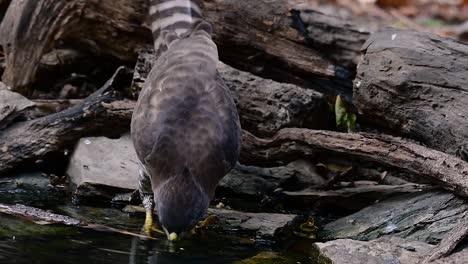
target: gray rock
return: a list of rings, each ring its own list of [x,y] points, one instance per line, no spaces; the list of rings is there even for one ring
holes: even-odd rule
[[[320,256],[330,259],[335,264],[420,264],[431,252],[435,246],[419,241],[410,241],[405,239],[394,237],[388,237],[370,241],[359,241],[348,239],[343,239],[335,240],[324,243],[315,243],[320,252]],[[445,258],[440,259],[430,262],[434,264],[464,264],[468,262],[468,245],[462,248]]]
[[[321,256],[331,259],[334,264],[413,264],[420,263],[421,260],[430,253],[430,251],[434,246],[421,242],[410,242],[400,238],[393,237],[391,238],[384,238],[367,242],[348,239],[342,239],[331,241],[324,243],[314,243],[319,248]],[[465,262],[457,262],[461,264]]]
[[[209,227],[219,231],[221,233],[225,232],[226,233],[245,234],[252,235],[256,238],[267,239],[284,239],[293,234],[292,230],[298,226],[303,218],[299,216],[292,214],[262,213],[251,213],[225,209],[213,208],[208,208],[208,215],[215,216],[219,221],[208,225]],[[140,206],[127,205],[122,211],[132,215],[140,215],[142,218],[145,214],[145,209]]]
[[[297,219],[299,219],[297,215],[289,214],[261,213],[249,213],[224,209],[217,209],[211,208],[208,212],[209,215],[215,215],[220,221],[217,226],[225,231],[238,232],[254,232],[257,238],[269,239],[274,238],[283,238],[287,228],[289,231],[293,225],[298,222]]]
[[[219,190],[236,194],[237,195],[263,196],[272,192],[279,187],[281,183],[292,177],[292,171],[288,168],[284,167],[268,168],[261,168],[237,164],[237,166],[219,182]]]
[[[383,185],[372,182],[359,181],[359,182],[348,183],[352,186],[346,187],[346,186],[332,190],[314,189],[310,188],[298,191],[286,191],[282,192],[282,200],[286,203],[292,205],[296,208],[305,209],[310,208],[330,210],[337,210],[341,212],[355,212],[373,204],[377,201],[403,194],[412,193],[417,193],[429,188],[431,187],[426,185],[408,183],[401,185]],[[345,182],[340,183],[345,184]]]
[[[370,240],[385,236],[394,236],[416,241],[420,241],[432,244],[438,243],[458,222],[463,217],[463,213],[468,210],[468,203],[452,194],[440,191],[425,192],[398,196],[373,205],[346,217],[340,219],[323,226],[318,235],[319,239],[329,240],[345,238],[360,240]]]
[[[263,168],[251,166],[246,166],[239,164],[227,175],[220,181],[219,188],[222,191],[236,194],[262,197],[272,193],[276,188],[293,189],[302,189],[311,186],[323,184],[326,180],[315,172],[315,166],[308,161],[303,160],[299,160],[290,163],[286,166]]]
[[[110,199],[112,199],[116,193],[123,192],[127,192],[138,188],[138,172],[137,157],[135,152],[129,135],[125,135],[119,139],[110,139],[102,137],[96,138],[84,138],[79,141],[72,156],[67,170],[67,174],[76,188],[75,194],[79,197],[83,197],[90,198],[100,196]]]

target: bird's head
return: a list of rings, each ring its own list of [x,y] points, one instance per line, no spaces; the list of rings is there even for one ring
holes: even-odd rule
[[[204,190],[192,177],[186,174],[182,174],[179,176],[173,177],[162,186],[155,192],[155,198],[156,208],[160,223],[162,226],[169,240],[176,240],[189,233],[194,226],[202,219],[206,212],[210,201],[208,194]]]

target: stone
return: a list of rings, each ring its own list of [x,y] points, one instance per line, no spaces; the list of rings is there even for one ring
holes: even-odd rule
[[[421,242],[409,241],[399,238],[394,237],[390,238],[384,238],[367,242],[348,239],[343,239],[335,240],[324,243],[314,243],[319,248],[321,256],[328,258],[335,264],[418,264],[427,255],[434,246]]]
[[[455,227],[468,209],[468,204],[462,199],[457,197],[453,194],[441,191],[427,191],[425,192],[400,195],[375,204],[365,208],[355,213],[327,224],[321,228],[318,234],[319,239],[324,240],[330,240],[346,238],[360,240],[370,240],[386,236],[393,236],[433,244],[439,243],[451,229]]]
[[[386,237],[370,241],[360,241],[348,239],[341,239],[330,241],[323,243],[317,243],[313,244],[319,249],[319,256],[330,259],[335,264],[416,264],[420,264],[431,252],[435,246],[419,241],[411,241],[406,239],[395,237]],[[447,257],[430,262],[432,264],[465,264],[468,260],[468,245],[465,245]]]
[[[102,137],[92,138],[84,138],[80,139],[71,157],[70,163],[67,170],[67,174],[73,184],[76,188],[75,193],[76,197],[80,198],[104,197],[109,201],[118,193],[130,192],[138,188],[138,160],[129,135],[127,134],[118,139],[111,139]]]
[[[285,166],[263,168],[251,166],[247,166],[239,164],[219,182],[218,192],[227,193],[231,193],[237,195],[241,195],[263,197],[267,195],[270,195],[278,188],[289,190],[302,189],[311,186],[322,185],[326,180],[316,172],[313,164],[305,160],[297,160]]]
[[[254,233],[257,238],[267,239],[280,238],[284,238],[285,232],[298,223],[300,217],[296,215],[292,214],[262,213],[250,213],[231,210],[210,208],[207,214],[216,216],[220,221],[216,226],[224,231],[237,232],[235,233],[241,232]]]

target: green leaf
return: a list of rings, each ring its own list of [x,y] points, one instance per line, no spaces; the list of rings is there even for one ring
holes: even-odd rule
[[[345,105],[341,97],[342,96],[337,96],[336,99],[335,104],[335,108],[336,126],[340,129],[345,129],[349,132],[355,131],[356,129],[356,115],[352,113],[348,113],[346,109]]]

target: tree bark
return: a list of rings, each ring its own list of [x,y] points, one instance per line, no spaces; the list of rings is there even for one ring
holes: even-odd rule
[[[392,29],[388,29],[374,34],[363,47],[364,56],[358,67],[357,77],[354,84],[354,92],[355,106],[367,121],[375,123],[396,133],[422,142],[432,148],[440,150],[450,154],[456,154],[468,160],[468,109],[466,105],[468,98],[468,67],[468,46],[452,40],[425,33]]]
[[[248,1],[220,0],[216,1],[204,0],[204,13],[208,21],[214,25],[214,38],[219,47],[221,59],[227,63],[266,77],[312,86],[319,91],[335,94],[344,94],[350,99],[356,52],[356,46],[367,37],[368,32],[360,32],[350,23],[346,23],[338,19],[327,19],[318,13],[303,15],[303,10],[289,11],[295,7],[286,0],[256,0]],[[145,0],[104,0],[100,1],[84,0],[26,0],[12,2],[3,21],[1,29],[1,40],[7,55],[7,63],[3,81],[17,91],[24,91],[35,81],[37,68],[42,55],[56,46],[70,46],[99,54],[109,55],[127,62],[135,62],[139,50],[151,43],[151,33],[144,25],[148,8]],[[325,45],[317,45],[326,48],[326,57],[309,47],[314,43],[319,43],[317,35],[329,40]],[[359,37],[357,41],[337,35],[346,36],[348,33]],[[331,28],[336,29],[339,34],[332,33]],[[348,48],[346,52],[342,52],[344,46]],[[298,31],[293,27],[305,29]]]

